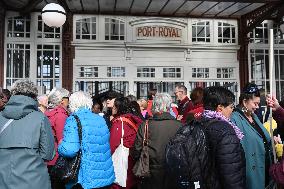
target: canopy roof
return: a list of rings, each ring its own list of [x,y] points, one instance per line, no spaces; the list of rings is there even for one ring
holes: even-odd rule
[[[0,0],[0,7],[4,7],[4,9],[18,11],[23,13],[27,13],[33,11],[39,11],[48,3],[57,3],[63,5],[66,10],[76,14],[100,14],[123,15],[159,16],[176,17],[194,17],[217,18],[238,18],[241,16],[253,11],[258,8],[273,3],[278,3],[283,0],[203,0],[133,0]]]

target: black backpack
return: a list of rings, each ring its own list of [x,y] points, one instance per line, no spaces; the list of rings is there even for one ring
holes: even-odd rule
[[[195,189],[199,188],[204,189],[211,188],[214,180],[213,169],[213,162],[209,160],[211,156],[209,150],[206,138],[204,127],[214,121],[206,121],[208,122],[194,120],[188,124],[182,127],[178,130],[176,134],[169,142],[166,148],[166,162],[168,171],[170,175],[175,181],[178,188],[185,189]]]

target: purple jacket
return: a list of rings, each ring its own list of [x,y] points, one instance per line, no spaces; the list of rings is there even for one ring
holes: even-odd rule
[[[283,186],[284,186],[284,156],[282,156],[282,160],[278,163],[274,164],[270,167],[270,174],[275,181]],[[284,120],[284,109],[281,107],[280,107],[274,112],[273,113],[273,117],[276,121],[277,122],[283,122]]]

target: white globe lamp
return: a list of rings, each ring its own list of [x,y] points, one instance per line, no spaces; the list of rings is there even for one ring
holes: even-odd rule
[[[65,23],[66,19],[66,13],[63,7],[58,4],[54,3],[49,3],[42,9],[42,13],[41,11],[43,21],[47,26],[56,28],[59,27],[60,27]]]

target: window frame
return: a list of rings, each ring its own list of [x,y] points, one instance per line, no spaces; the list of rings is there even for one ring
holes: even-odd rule
[[[181,79],[183,78],[182,75],[183,77],[182,72],[183,72],[182,67],[164,67],[162,68],[163,74],[163,78],[177,79]],[[174,74],[174,77],[170,77],[170,75],[167,77],[165,77],[165,74]],[[166,71],[164,70],[167,69],[174,69],[174,72]],[[179,77],[177,76],[179,73],[180,75]],[[177,71],[179,68],[179,72]]]
[[[216,40],[215,39],[216,44],[220,45],[237,44],[238,42],[238,30],[237,32],[238,27],[236,21],[234,20],[216,20],[215,28],[217,32],[215,32]],[[224,28],[226,28],[229,27],[230,33],[230,37],[228,38],[224,38],[223,33],[224,35]],[[222,35],[223,36],[219,37],[219,28],[223,29],[222,30]],[[228,40],[228,39],[232,42],[228,43],[223,43],[224,39]],[[224,24],[228,24],[230,26],[224,26]],[[233,33],[232,29],[234,29],[234,36],[233,38]],[[219,42],[219,39],[223,40],[221,41],[223,42]],[[219,23],[221,23],[221,26],[219,26]],[[235,42],[231,41],[234,40]]]
[[[217,79],[230,79],[235,78],[234,75],[235,75],[235,71],[234,67],[217,67],[216,70],[217,75],[216,74]],[[218,73],[218,69],[220,69],[220,73]],[[225,77],[225,75],[228,75],[228,77]],[[218,76],[219,74],[220,76],[219,78]],[[224,70],[227,69],[227,71]]]
[[[212,43],[213,39],[212,41],[213,34],[212,29],[212,20],[192,20],[191,23],[191,27],[189,31],[191,31],[191,34],[190,39],[192,43],[206,44],[211,43]],[[193,27],[202,26],[204,26],[206,28],[208,26],[205,24],[208,22],[209,35],[208,37],[206,36],[207,32],[207,30],[205,29],[204,32],[205,30],[204,34],[205,32],[205,37],[201,37],[195,36],[193,34]],[[197,40],[201,38],[204,38],[205,40],[205,41],[199,41]],[[199,23],[205,23],[204,25],[195,25]],[[195,37],[197,41],[192,40],[194,39]],[[205,39],[209,39],[209,41],[206,41],[207,40]],[[196,30],[197,32],[197,27]]]
[[[61,46],[57,44],[37,44],[36,49],[36,79],[36,84],[39,86],[43,87],[44,82],[51,82],[53,87],[49,89],[45,88],[46,91],[49,92],[55,87],[60,87],[61,83],[61,64],[62,66],[60,59],[61,61]],[[52,60],[51,58],[53,68],[52,69],[52,75],[50,78],[48,75],[44,75],[44,74],[43,70],[45,69],[44,66],[43,62],[40,58],[40,66],[41,70],[40,71],[40,75],[38,75],[38,54],[39,50],[41,52],[41,56],[42,56],[44,51],[51,51],[53,55]],[[51,46],[54,48],[50,49],[44,48],[44,46]],[[58,52],[58,60],[56,60],[56,52]],[[55,61],[58,61],[58,65],[57,65]],[[41,46],[41,49],[38,48],[38,46]],[[58,74],[56,71],[58,68]],[[50,64],[46,64],[47,66]],[[56,47],[57,45],[58,49]]]
[[[103,18],[103,23],[105,24],[101,27],[105,28],[103,30],[103,40],[106,41],[113,41],[113,42],[117,41],[121,42],[122,41],[126,41],[126,32],[127,32],[126,28],[126,24],[127,24],[125,20],[125,19],[118,17],[113,17],[107,16]],[[111,22],[106,22],[106,19],[118,21],[118,32],[119,32],[117,36],[118,36],[119,40],[111,39],[112,35],[111,34],[111,27],[112,23]],[[107,33],[106,28],[106,24],[108,23],[109,28],[109,32],[108,33],[109,39],[106,39],[106,31]],[[121,34],[121,23],[123,23],[124,27],[123,25],[123,30],[124,34],[122,35]],[[120,39],[122,36],[123,36],[123,39]]]
[[[5,22],[5,35],[4,33],[5,38],[17,41],[22,40],[28,40],[32,39],[32,32],[34,31],[31,31],[32,17],[31,15],[28,16],[29,18],[22,17],[22,16],[16,13],[10,12],[9,11],[6,15]],[[15,32],[14,27],[14,21],[17,20],[13,18],[16,18],[21,16],[24,21],[24,31],[17,32],[19,33],[23,33],[24,35],[24,37],[19,37],[13,36]],[[10,32],[9,29],[9,20],[12,20],[12,29]],[[29,23],[29,32],[27,32],[27,27],[26,25],[28,21]],[[8,33],[11,32],[12,34],[12,36],[9,36]],[[29,34],[28,38],[27,35],[27,34]]]
[[[136,75],[137,78],[156,78],[156,67],[149,67],[141,66],[137,66],[136,69],[137,74]],[[143,71],[147,69],[148,69],[150,70],[147,71]],[[138,76],[138,74],[141,74],[141,76]],[[141,71],[137,70],[140,69],[141,69]]]
[[[107,78],[125,78],[126,76],[126,67],[124,66],[107,66],[106,71]],[[116,71],[121,71],[123,72],[118,75],[120,76],[113,76],[116,75],[112,73]]]
[[[201,78],[208,79],[210,78],[210,69],[212,68],[206,67],[194,67],[191,69],[192,73],[191,77],[195,79]],[[198,77],[198,74],[203,74],[204,76],[202,77]],[[196,71],[193,70],[196,69]],[[193,75],[195,74],[196,76]]]
[[[90,65],[78,65],[76,71],[77,69],[78,78],[81,79],[85,79],[98,78],[99,76],[99,68],[98,66]],[[91,76],[89,77],[85,75],[87,74],[91,74]],[[91,71],[86,71],[86,69],[91,69]],[[82,68],[84,69],[82,72]],[[83,76],[80,75],[83,74]]]
[[[73,15],[73,40],[76,41],[98,41],[99,39],[99,19],[98,15],[93,15],[89,14],[87,15]],[[90,27],[90,32],[89,34],[85,34],[87,37],[87,35],[91,37],[88,39],[83,39],[82,36],[82,20],[84,20],[85,19],[90,19],[90,23],[89,21]],[[76,38],[77,34],[77,21],[81,21],[80,24],[81,27],[80,32],[80,39],[78,39]],[[92,30],[93,32],[93,26],[90,25],[94,23],[95,23],[96,30],[95,33],[91,33]],[[95,22],[92,22],[92,19],[95,18]],[[92,36],[95,35],[95,39],[92,39]]]
[[[7,77],[6,73],[8,61],[7,56],[7,44],[29,44],[30,46],[30,57],[29,64],[30,62],[29,71],[29,79],[34,82],[37,83],[37,45],[43,44],[47,45],[51,44],[54,45],[58,45],[60,49],[59,54],[59,75],[59,85],[57,86],[61,87],[62,83],[62,65],[61,67],[62,59],[62,34],[60,34],[60,38],[39,38],[37,37],[37,33],[38,23],[39,25],[38,16],[42,14],[39,12],[34,12],[30,13],[30,28],[36,28],[31,30],[30,31],[30,38],[17,38],[7,37],[7,31],[8,17],[15,17],[19,16],[19,13],[7,11],[6,14],[5,20],[4,49],[4,71],[5,69],[4,76],[4,87],[8,87],[6,81]],[[39,94],[42,94],[46,92],[44,89],[39,87]],[[59,31],[62,31],[62,27],[61,30]]]

